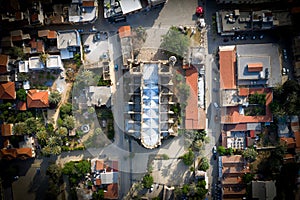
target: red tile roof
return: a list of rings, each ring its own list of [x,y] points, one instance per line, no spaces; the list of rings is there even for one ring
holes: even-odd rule
[[[96,171],[100,171],[104,169],[104,162],[101,160],[97,160],[95,164],[96,166],[95,165]]]
[[[13,82],[7,82],[5,83],[0,83],[0,99],[14,99],[16,98],[15,83]]]
[[[12,41],[22,41],[23,40],[22,35],[18,35],[20,36],[14,36],[10,37],[12,38]]]
[[[57,35],[56,31],[50,31],[48,34],[47,38],[50,39],[57,39]]]
[[[251,72],[257,72],[262,71],[263,67],[263,64],[261,63],[248,63],[248,71]]]
[[[31,48],[37,49],[35,50],[39,53],[45,52],[44,51],[44,46],[43,41],[39,40],[41,41],[33,41],[29,42],[31,43]]]
[[[20,148],[16,149],[17,151],[17,158],[23,159],[23,160],[27,158],[31,158],[32,156],[32,148]]]
[[[16,13],[15,11],[15,19],[18,20],[22,20],[23,17],[22,16],[23,13],[21,11],[17,11]]]
[[[239,88],[239,96],[248,96],[249,94],[249,88]]]
[[[95,180],[95,184],[96,186],[100,186],[101,184],[101,179],[98,178]]]
[[[227,46],[225,47],[220,47],[219,55],[220,71],[220,88],[223,89],[235,89],[236,87],[236,77],[235,79],[236,71],[235,67],[236,59],[236,53],[235,46]]]
[[[186,72],[186,83],[190,88],[190,94],[188,99],[187,102],[185,117],[185,128],[188,129],[200,129],[200,119],[201,121],[199,114],[200,116],[198,105],[198,71],[195,69],[197,68],[192,67],[191,69],[187,69]]]
[[[294,132],[296,143],[296,147],[299,148],[300,148],[300,131],[296,131],[298,132]]]
[[[30,148],[21,148],[15,149],[17,148],[14,148],[10,149],[1,149],[1,158],[10,160],[13,159],[18,158],[22,159],[31,158],[32,156],[32,149]]]
[[[116,172],[118,171],[118,161],[112,161],[112,167],[115,173]]]
[[[18,110],[22,111],[26,111],[27,109],[26,102],[20,101],[19,103],[18,101],[17,108]]]
[[[118,33],[119,31],[119,36],[120,38],[129,37],[131,36],[131,27],[129,26],[123,26],[119,28]]]
[[[1,127],[1,132],[2,136],[12,136],[13,134],[13,124],[2,124]]]
[[[9,56],[7,55],[0,54],[0,73],[6,73],[7,71],[7,67],[9,60]]]
[[[293,139],[295,138],[289,138],[281,137],[280,139],[280,143],[285,144],[286,145],[288,149],[295,148],[296,144],[295,140]]]
[[[38,37],[47,37],[50,31],[51,30],[39,30],[38,33]]]
[[[272,89],[268,88],[250,88],[249,90],[249,94],[253,94],[256,92],[259,94],[266,93],[266,115],[262,116],[246,116],[239,113],[239,108],[238,106],[228,107],[227,108],[222,110],[223,113],[221,119],[221,123],[226,124],[226,123],[231,124],[243,123],[260,122],[271,122],[272,120],[272,114],[270,109],[269,106],[273,99],[273,96]]]
[[[118,199],[119,195],[118,197],[118,184],[116,183],[112,183],[114,184],[110,184],[107,186],[107,190],[108,191],[104,192],[104,198],[107,199]]]
[[[224,125],[224,130],[227,131],[246,131],[247,129],[247,125],[246,123],[242,123],[240,124],[228,124]]]
[[[42,108],[49,107],[48,95],[49,97],[48,91],[47,91],[29,90],[27,96],[27,107],[30,108]]]
[[[94,7],[94,1],[90,0],[92,1],[83,1],[82,4],[83,7]]]

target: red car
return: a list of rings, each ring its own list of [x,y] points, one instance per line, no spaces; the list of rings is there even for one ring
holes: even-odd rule
[[[204,12],[204,11],[203,7],[199,6],[196,8],[196,16],[201,17],[203,16]]]

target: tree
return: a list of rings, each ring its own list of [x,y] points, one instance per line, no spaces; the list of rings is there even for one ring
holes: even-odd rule
[[[103,200],[104,198],[104,190],[103,189],[99,189],[98,191],[93,193],[92,195],[92,199],[95,200]]]
[[[225,147],[223,146],[218,146],[217,151],[221,156],[225,155],[226,151]]]
[[[25,89],[21,88],[22,89],[17,90],[16,95],[17,99],[21,101],[25,101],[24,102],[26,101],[27,93]]]
[[[91,114],[95,113],[95,108],[93,107],[89,107],[88,109],[88,113]]]
[[[62,143],[62,141],[60,137],[54,136],[50,136],[47,141],[47,145],[51,147],[60,146]]]
[[[57,134],[62,137],[66,137],[68,135],[68,131],[67,128],[63,127],[59,127],[57,131]]]
[[[243,175],[242,179],[245,184],[246,184],[250,183],[253,179],[254,178],[254,174],[247,173]]]
[[[47,142],[49,136],[46,130],[44,129],[39,130],[36,134],[36,136],[40,145],[45,146]]]
[[[50,165],[49,165],[47,169],[46,174],[47,175],[51,178],[54,183],[59,183],[61,181],[62,175],[62,171],[61,167],[57,165],[54,163]]]
[[[61,100],[61,94],[57,91],[53,91],[55,92],[51,92],[49,96],[49,101],[50,105],[55,106],[57,106]]]
[[[144,188],[151,188],[151,187],[153,183],[153,178],[150,174],[146,174],[143,178],[143,181],[142,181]]]
[[[250,161],[251,162],[255,160],[258,155],[257,151],[253,148],[246,148],[248,149],[244,150],[243,154],[242,154],[244,158]]]
[[[49,57],[49,54],[45,53],[41,53],[40,55],[40,59],[43,64],[46,65],[46,63]]]
[[[162,37],[162,41],[161,48],[165,50],[169,56],[174,55],[175,55],[178,57],[183,58],[188,49],[189,45],[189,41],[190,42],[188,37],[180,32],[176,27],[171,27],[168,32],[167,34]]]
[[[204,156],[201,160],[200,167],[199,165],[199,170],[201,170],[205,171],[209,169],[209,163],[207,158],[205,157]]]
[[[74,116],[69,115],[67,116],[63,119],[63,126],[67,128],[69,130],[73,130],[71,129],[75,128],[75,120]]]
[[[192,150],[190,150],[180,158],[184,159],[183,160],[184,164],[189,166],[193,164],[194,158],[194,154]]]
[[[28,73],[18,73],[18,81],[25,81],[29,80],[29,76]]]
[[[25,121],[25,122],[27,129],[27,133],[29,134],[36,133],[41,126],[41,125],[40,121],[36,119],[33,117],[29,118]]]
[[[61,105],[60,110],[60,114],[61,118],[63,118],[67,115],[71,115],[72,113],[72,104],[68,103],[64,103],[66,104]]]
[[[9,52],[10,55],[15,58],[21,58],[21,59],[25,58],[25,53],[24,53],[22,48],[20,47],[15,46],[11,48]]]
[[[24,122],[18,122],[20,123],[16,123],[13,127],[13,131],[15,135],[23,135],[27,134],[28,130],[27,129],[26,123]]]

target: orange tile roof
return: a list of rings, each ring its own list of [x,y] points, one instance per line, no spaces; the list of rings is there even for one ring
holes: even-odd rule
[[[288,149],[293,148],[295,148],[296,144],[295,140],[293,139],[295,138],[289,138],[281,137],[280,139],[280,143],[287,145],[287,147]]]
[[[50,31],[51,30],[39,30],[38,33],[38,37],[47,37]]]
[[[247,125],[246,123],[242,123],[240,124],[228,124],[224,125],[224,130],[227,131],[246,131],[247,129]]]
[[[9,160],[14,159],[17,157],[17,153],[16,149],[2,149],[0,150],[1,154],[1,158]]]
[[[118,184],[116,183],[112,183],[114,184],[110,184],[107,186],[107,190],[108,191],[104,192],[104,198],[107,199],[118,199],[119,195],[118,194]]]
[[[87,7],[94,7],[94,1],[83,1],[82,4],[82,6]]]
[[[229,46],[227,47],[220,47],[219,55],[220,71],[220,88],[223,89],[235,89],[236,87],[236,77],[235,79],[236,71],[235,67],[236,59],[236,51],[234,46]]]
[[[95,184],[96,186],[100,186],[101,184],[101,179],[98,178],[95,180]]]
[[[12,38],[12,41],[22,41],[23,40],[22,35],[18,35],[20,36],[14,36],[10,37]]]
[[[255,72],[262,71],[263,67],[263,64],[261,63],[248,63],[248,71],[251,72]]]
[[[115,172],[119,171],[118,170],[118,161],[112,161],[112,167]]]
[[[248,123],[255,122],[271,122],[273,118],[272,119],[272,114],[270,109],[269,106],[273,99],[273,96],[272,89],[268,88],[249,88],[249,94],[253,94],[256,92],[259,94],[266,93],[266,115],[262,116],[246,116],[239,113],[239,108],[238,106],[228,107],[227,108],[222,110],[223,113],[221,119],[221,123],[226,124]]]
[[[95,165],[96,171],[98,171],[105,169],[104,168],[104,162],[101,160],[97,160],[96,163],[96,167]]]
[[[13,82],[7,82],[5,83],[0,83],[0,99],[14,99],[16,98],[15,83]]]
[[[17,154],[17,158],[23,159],[23,160],[27,158],[31,158],[32,156],[32,148],[18,148],[17,150],[16,148]]]
[[[239,88],[239,96],[248,96],[249,94],[249,88]]]
[[[241,155],[234,155],[232,156],[222,156],[222,162],[223,164],[230,163],[244,163],[245,160],[244,159]]]
[[[6,73],[7,71],[7,67],[9,59],[9,56],[7,55],[0,54],[0,73]]]
[[[20,101],[19,103],[18,101],[17,108],[18,110],[22,111],[26,111],[27,109],[26,102]]]
[[[118,33],[119,31],[119,36],[120,38],[129,37],[131,36],[131,27],[129,26],[123,26],[119,28]]]
[[[38,53],[40,53],[44,52],[44,46],[43,41],[33,41],[29,42],[31,43],[31,48],[32,48],[36,49]]]
[[[296,147],[299,148],[300,148],[300,131],[296,131],[298,132],[294,132],[296,143]]]
[[[29,90],[27,96],[27,107],[30,108],[42,108],[49,107],[48,95],[49,97],[48,91],[47,91]]]
[[[47,38],[50,39],[57,39],[57,35],[56,31],[50,31],[48,34]]]
[[[1,127],[1,132],[2,136],[9,136],[13,135],[13,124],[2,124]]]
[[[15,19],[18,20],[22,20],[22,12],[21,11],[17,11],[16,13],[15,11]]]
[[[198,73],[196,69],[197,68],[192,67],[191,69],[187,69],[186,72],[186,83],[190,88],[190,94],[188,99],[187,102],[185,117],[185,128],[188,129],[200,129],[200,121],[198,103]]]

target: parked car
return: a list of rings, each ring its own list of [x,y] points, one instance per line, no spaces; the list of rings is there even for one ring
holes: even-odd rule
[[[214,107],[218,109],[219,107],[217,103],[215,102],[213,103]]]
[[[264,38],[264,35],[260,35],[259,38],[260,40]]]
[[[282,73],[283,75],[287,75],[289,73],[289,69],[287,68],[282,68]]]
[[[97,32],[97,30],[94,25],[90,30],[90,32]]]
[[[96,32],[96,33],[93,38],[94,41],[99,41],[101,39],[101,35],[100,32]]]
[[[90,45],[86,44],[82,47],[87,48],[89,48],[89,46]]]
[[[115,64],[114,68],[117,72],[118,70],[118,66],[119,65]]]
[[[252,38],[252,40],[256,40],[256,36],[254,35],[250,38]]]
[[[217,157],[217,148],[218,147],[214,146],[212,152],[213,150],[213,157],[215,161]]]
[[[92,51],[90,49],[86,48],[84,49],[84,53],[90,53]]]

